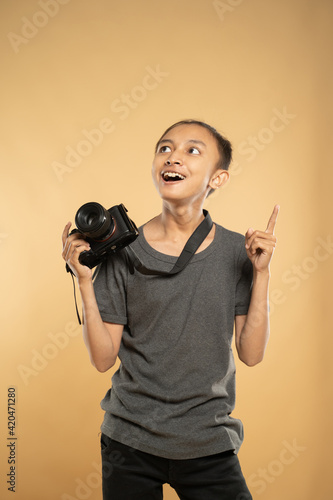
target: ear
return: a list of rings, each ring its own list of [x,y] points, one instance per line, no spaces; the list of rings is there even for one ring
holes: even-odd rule
[[[214,190],[215,190],[221,187],[227,183],[229,179],[229,172],[226,170],[219,169],[214,172],[214,173],[209,183],[209,187]]]

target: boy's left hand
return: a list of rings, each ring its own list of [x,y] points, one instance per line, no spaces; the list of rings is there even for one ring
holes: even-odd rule
[[[277,204],[274,208],[266,229],[264,232],[249,228],[245,236],[245,246],[247,254],[253,265],[254,269],[258,272],[267,271],[275,248],[277,239],[274,235],[274,231],[280,207]]]

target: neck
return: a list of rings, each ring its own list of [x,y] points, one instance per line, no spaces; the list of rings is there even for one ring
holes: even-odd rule
[[[192,205],[188,207],[183,206],[179,207],[171,206],[164,203],[162,213],[147,223],[144,228],[145,237],[148,243],[156,250],[168,255],[179,256],[186,243],[194,231],[204,219],[202,204],[197,207]],[[215,230],[213,227],[211,232],[197,251],[200,251],[207,247],[214,237]]]
[[[198,206],[178,206],[178,207],[168,204],[163,204],[163,210],[159,217],[159,222],[165,234],[173,237],[177,237],[177,235],[186,235],[184,236],[191,235],[204,218],[202,205]]]

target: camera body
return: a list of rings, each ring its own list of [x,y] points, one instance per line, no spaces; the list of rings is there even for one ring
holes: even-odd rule
[[[89,202],[80,207],[75,216],[75,222],[77,229],[74,229],[71,233],[77,232],[83,235],[85,240],[90,244],[91,249],[88,251],[83,251],[79,257],[79,262],[84,265],[92,269],[106,259],[108,255],[117,252],[128,245],[136,239],[139,234],[138,230],[134,222],[128,217],[126,207],[122,204],[114,206],[107,210],[99,203]]]

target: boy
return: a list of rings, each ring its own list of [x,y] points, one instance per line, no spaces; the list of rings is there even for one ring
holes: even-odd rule
[[[178,274],[171,276],[147,276],[130,270],[123,250],[102,263],[93,286],[91,270],[79,264],[78,255],[90,246],[79,234],[68,236],[70,223],[66,225],[63,235],[63,257],[76,275],[82,298],[84,319],[83,334],[93,365],[102,372],[112,368],[119,353],[121,366],[112,379],[112,386],[101,403],[105,415],[102,427],[103,498],[117,500],[162,499],[162,484],[169,483],[182,500],[248,500],[252,498],[240,468],[237,453],[244,437],[241,421],[229,417],[235,403],[235,368],[231,346],[234,325],[236,347],[239,358],[250,367],[262,361],[269,334],[268,301],[269,266],[276,242],[274,230],[279,208],[275,206],[265,231],[248,230],[245,237],[215,224],[187,266]],[[146,267],[167,271],[172,268],[188,239],[203,219],[203,205],[207,195],[227,182],[232,150],[230,142],[207,124],[192,119],[173,124],[158,141],[152,168],[153,181],[162,201],[162,213],[140,228],[140,235],[131,245]]]

